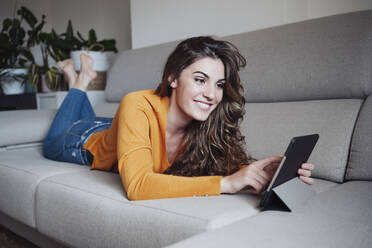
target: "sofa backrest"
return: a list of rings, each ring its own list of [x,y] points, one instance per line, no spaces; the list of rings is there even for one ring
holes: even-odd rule
[[[353,150],[350,159],[352,167],[347,173],[347,179],[359,179],[367,169],[372,180],[372,168],[367,165],[372,158],[368,153],[371,148],[371,138],[365,138],[366,134],[371,134],[370,125],[367,124],[372,108],[370,101],[368,110],[361,109],[363,102],[372,92],[372,10],[321,18],[222,38],[235,44],[247,60],[247,67],[240,72],[247,100],[246,114],[242,123],[242,133],[246,136],[247,150],[255,158],[283,154],[291,137],[313,133],[320,133],[320,139],[309,161],[316,165],[313,176],[343,183],[349,158],[349,153],[355,125],[360,128],[353,139]],[[161,78],[161,71],[168,55],[174,49],[178,41],[165,44],[122,52],[109,71],[105,98],[110,102],[119,102],[126,93],[134,90],[156,88]],[[363,124],[357,122],[360,111]],[[369,148],[361,148],[367,143]]]
[[[249,102],[266,102],[327,99],[338,98],[364,98],[372,92],[371,78],[372,56],[372,10],[369,10],[315,19],[231,36],[221,37],[236,45],[247,60],[247,66],[240,74],[245,87],[245,96]]]
[[[240,73],[245,89],[246,98],[250,102],[266,102],[325,99],[336,98],[364,98],[372,93],[371,74],[372,59],[371,38],[372,10],[368,10],[315,19],[271,28],[224,37],[220,38],[232,42],[236,45],[247,60],[247,66]],[[136,90],[154,88],[160,83],[162,70],[167,57],[180,41],[176,41],[158,45],[120,52],[108,73],[105,95],[107,102],[119,102],[126,93]]]
[[[119,55],[109,70],[107,78],[107,85],[105,91],[105,99],[109,102],[119,102],[127,93],[138,90],[147,89],[155,89],[161,81],[162,71],[168,56],[175,48],[179,42],[174,42],[166,43],[148,47],[125,51],[119,54]]]
[[[291,137],[315,133],[319,133],[320,137],[317,145],[309,160],[316,165],[313,176],[337,182],[343,182],[347,167],[349,152],[354,128],[363,101],[372,91],[372,10],[321,18],[222,38],[237,46],[247,61],[247,66],[240,73],[244,85],[247,102],[246,107],[246,114],[242,124],[242,131],[246,137],[247,149],[256,159],[272,155],[279,155],[284,153]],[[365,121],[356,126],[365,130],[356,132],[360,136],[354,137],[353,148],[355,152],[351,154],[352,165],[347,173],[347,179],[361,179],[362,174],[368,171],[372,175],[372,169],[367,167],[370,156],[364,146],[371,142],[372,133],[366,138],[370,125]],[[367,116],[371,111],[366,110],[361,117],[372,120]],[[364,154],[359,153],[363,150]]]
[[[292,137],[312,134],[316,133],[320,136],[317,144],[308,161],[316,165],[313,173],[314,177],[330,180],[336,182],[343,182],[347,163],[349,148],[354,126],[362,101],[361,99],[333,99],[329,100],[300,101],[290,102],[262,103],[246,103],[246,113],[243,121],[241,127],[246,143],[246,149],[254,158],[259,159],[274,155],[283,155]]]

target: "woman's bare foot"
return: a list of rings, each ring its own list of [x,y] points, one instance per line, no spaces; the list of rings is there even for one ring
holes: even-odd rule
[[[75,83],[72,87],[77,88],[83,91],[86,91],[89,84],[93,79],[97,77],[97,73],[92,68],[93,64],[93,60],[87,55],[82,53],[80,56],[81,66],[80,72],[77,79]]]
[[[61,61],[57,62],[58,67],[61,69],[67,78],[69,87],[70,88],[74,85],[78,76],[74,68],[72,59],[68,59]]]

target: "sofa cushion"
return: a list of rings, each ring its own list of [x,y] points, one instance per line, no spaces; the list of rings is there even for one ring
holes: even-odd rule
[[[309,100],[336,98],[364,98],[372,93],[372,76],[371,72],[372,64],[372,10],[338,15],[285,25],[257,31],[223,37],[236,45],[247,60],[247,67],[240,73],[245,89],[245,96],[249,102],[261,102]]]
[[[354,247],[367,248],[372,247],[372,236],[370,235],[372,231],[372,190],[371,192],[372,183],[364,181],[352,181],[332,188],[313,197],[304,208],[296,212],[266,211],[258,215],[253,216],[224,227],[192,237],[170,246],[168,248],[201,247],[275,247],[279,248],[298,247]]]
[[[96,104],[94,107],[94,111],[96,115],[96,116],[103,117],[114,117],[115,114],[117,110],[119,104],[117,103],[103,103],[99,104]]]
[[[362,106],[356,125],[350,150],[350,157],[346,175],[346,180],[372,180],[372,115],[372,96],[369,96]]]
[[[71,245],[79,247],[161,247],[178,241],[202,232],[215,229],[235,222],[258,213],[261,210],[257,208],[260,198],[243,191],[234,195],[224,194],[220,196],[175,198],[138,201],[128,201],[118,174],[93,170],[50,177],[40,183],[37,193],[37,221],[40,232]],[[315,187],[316,192],[323,192],[338,184],[327,181],[316,180]]]
[[[76,247],[161,247],[202,232],[224,226],[249,216],[255,215],[260,211],[257,207],[260,200],[258,196],[248,195],[246,191],[236,195],[229,194],[218,196],[173,198],[153,200],[135,201],[128,201],[118,174],[93,170],[50,177],[40,183],[37,192],[37,207],[36,211],[38,228],[41,233]]]
[[[357,99],[340,99],[338,100],[326,100],[294,102],[268,103],[250,103],[246,104],[246,113],[243,121],[241,125],[242,132],[245,137],[247,150],[254,158],[259,159],[269,156],[276,155],[282,155],[287,147],[291,138],[295,136],[300,136],[315,133],[320,135],[318,142],[308,161],[314,163],[315,167],[312,175],[319,178],[326,179],[336,182],[343,182],[347,162],[349,147],[354,126],[362,101]]]
[[[69,172],[87,170],[87,167],[66,163],[57,162],[45,159],[42,155],[41,147],[31,147],[20,150],[16,149],[0,152],[0,211],[24,223],[29,226],[35,227],[35,193],[39,183],[43,179],[53,175]]]
[[[147,89],[155,89],[161,81],[162,73],[163,68],[169,55],[175,48],[179,41],[175,42],[171,42],[158,45],[121,52],[109,70],[107,80],[107,84],[105,92],[105,97],[108,102],[120,102],[123,96],[132,91]]]
[[[43,141],[47,133],[55,115],[56,110],[17,110],[13,111],[4,111],[0,112],[1,127],[0,130],[0,147],[5,146],[21,144],[26,143],[38,142]],[[22,132],[18,131],[22,129]]]

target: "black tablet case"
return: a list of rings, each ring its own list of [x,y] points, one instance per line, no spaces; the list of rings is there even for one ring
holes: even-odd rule
[[[310,135],[302,136],[292,138],[290,143],[284,155],[286,159],[271,189],[265,193],[259,205],[265,210],[279,210],[290,211],[300,206],[308,199],[314,195],[315,193],[312,187],[301,181],[298,177],[297,171],[301,167],[302,163],[306,163],[319,137],[318,133]]]

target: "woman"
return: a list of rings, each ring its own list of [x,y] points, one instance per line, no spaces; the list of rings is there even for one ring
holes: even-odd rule
[[[270,182],[283,156],[274,156],[256,161],[244,153],[244,138],[239,131],[239,123],[243,116],[245,101],[238,71],[245,66],[246,61],[233,44],[208,37],[194,37],[180,43],[168,58],[163,73],[162,81],[156,90],[145,90],[129,93],[123,98],[113,119],[96,117],[90,105],[85,92],[90,81],[97,76],[91,68],[93,61],[86,55],[81,56],[82,69],[79,75],[75,73],[70,60],[58,63],[68,78],[71,89],[57,113],[43,147],[44,155],[51,159],[89,165],[94,169],[119,172],[129,200],[135,200],[208,195],[218,195],[222,193],[235,193],[248,187],[253,194],[260,194]],[[314,182],[310,177],[314,164],[304,163],[298,172],[300,179],[309,184]]]

